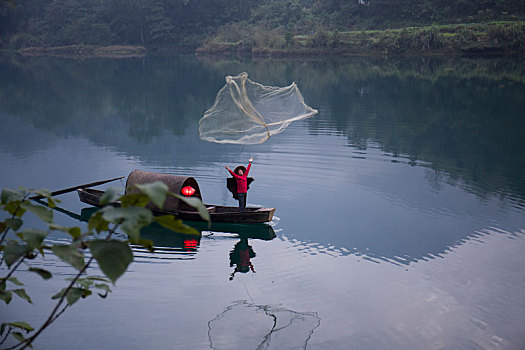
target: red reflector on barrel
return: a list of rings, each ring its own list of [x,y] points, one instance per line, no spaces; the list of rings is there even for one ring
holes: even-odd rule
[[[187,187],[182,188],[181,193],[185,196],[191,196],[196,192],[194,188],[190,186],[185,186]]]

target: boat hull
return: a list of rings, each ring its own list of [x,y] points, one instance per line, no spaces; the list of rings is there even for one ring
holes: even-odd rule
[[[275,208],[246,207],[244,211],[239,211],[239,207],[213,205],[205,204],[205,205],[208,210],[212,222],[237,223],[263,223],[271,221],[275,212]],[[99,207],[101,206],[99,203],[101,197],[104,192],[99,190],[91,189],[79,189],[77,191],[80,201],[84,203]],[[156,215],[172,214],[183,220],[198,221],[203,221],[198,212],[185,210],[176,212],[152,209],[152,212]],[[120,205],[116,202],[111,205]]]

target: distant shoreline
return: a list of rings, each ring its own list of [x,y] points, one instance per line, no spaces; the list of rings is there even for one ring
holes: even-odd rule
[[[259,57],[347,56],[401,56],[440,55],[503,54],[525,54],[525,23],[520,21],[439,25],[380,30],[332,31],[313,31],[307,35],[299,35],[283,37],[276,35],[270,42],[278,44],[266,45],[255,42],[251,37],[232,42],[216,37],[206,42],[195,51],[197,55],[235,55]]]
[[[117,58],[140,57],[144,57],[147,51],[145,47],[141,46],[120,45],[108,46],[82,45],[66,45],[68,46],[48,47],[28,47],[19,49],[15,52],[25,56],[53,56],[79,58],[88,58],[92,57],[107,58]]]
[[[362,56],[423,56],[444,55],[448,56],[469,55],[503,55],[512,54],[525,55],[525,22],[518,21],[451,24],[380,30],[330,31],[320,30],[303,35],[292,35],[288,33],[270,33],[267,42],[258,42],[248,35],[236,41],[223,40],[220,36],[213,37],[199,46],[165,46],[149,48],[135,45],[121,45],[103,46],[78,44],[62,46],[51,46],[25,47],[15,51],[23,56],[54,56],[74,58],[115,58],[144,57],[148,52],[169,54],[192,53],[203,56],[284,57]]]

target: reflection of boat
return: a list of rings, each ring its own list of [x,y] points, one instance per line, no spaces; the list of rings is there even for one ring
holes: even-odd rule
[[[135,170],[128,177],[126,185],[126,194],[133,190],[133,185],[140,184],[151,183],[157,181],[161,181],[165,183],[171,192],[191,197],[202,199],[197,181],[191,177],[152,173]],[[246,207],[244,211],[239,211],[239,207],[223,206],[205,204],[211,218],[211,222],[240,223],[247,223],[247,224],[268,222],[272,220],[275,208]],[[202,219],[197,211],[178,198],[172,197],[168,197],[163,207],[159,208],[150,203],[148,206],[156,215],[169,214],[173,214],[184,220],[198,221],[202,221]],[[81,201],[94,206],[99,206],[99,200],[104,192],[99,190],[91,189],[79,189],[77,192]],[[112,205],[120,205],[117,202]]]
[[[197,252],[198,248],[200,245],[202,236],[196,235],[189,235],[176,233],[167,229],[156,223],[153,223],[145,227],[141,228],[140,234],[141,238],[147,239],[152,241],[156,251],[158,251],[159,247],[180,249],[185,252]]]
[[[210,228],[206,223],[189,221],[184,221],[184,223],[200,231],[200,232],[205,231],[217,232],[232,233],[237,234],[242,237],[253,239],[266,240],[273,240],[276,236],[274,229],[270,225],[266,224],[241,224],[219,223],[212,223]]]
[[[141,238],[147,239],[152,241],[155,247],[155,251],[159,253],[159,247],[165,247],[163,251],[167,254],[165,248],[167,247],[176,249],[176,251],[169,251],[169,253],[182,252],[186,253],[197,252],[201,242],[202,236],[182,234],[174,232],[166,228],[155,222],[149,225],[141,228],[140,233]],[[217,232],[232,233],[243,239],[273,240],[276,236],[275,232],[271,226],[267,224],[242,224],[220,223],[212,223],[209,228],[206,222],[198,221],[184,221],[184,223],[196,229],[200,232]],[[89,219],[99,208],[95,207],[83,208],[78,219],[87,222]]]

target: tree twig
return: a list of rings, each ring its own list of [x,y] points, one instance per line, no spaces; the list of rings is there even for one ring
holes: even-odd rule
[[[59,310],[64,301],[67,296],[68,292],[73,288],[78,279],[82,276],[93,261],[94,257],[92,256],[83,267],[76,275],[71,281],[62,294],[59,300],[46,320],[35,333],[28,338],[4,350],[11,350],[18,349],[22,350],[32,345],[33,341],[49,326],[61,315],[63,314],[70,305],[68,304],[63,307],[59,312]],[[124,222],[124,218],[118,221],[120,222],[115,223],[114,228],[108,229],[108,233],[105,240],[109,240],[113,234],[117,231],[118,227]],[[23,257],[21,260],[13,270],[14,271],[23,262]],[[138,200],[135,200],[134,206]]]
[[[7,280],[17,269],[22,263],[24,261],[25,257],[22,257],[18,263],[17,263],[15,267],[13,267],[9,273],[8,273],[5,277],[1,278]]]

